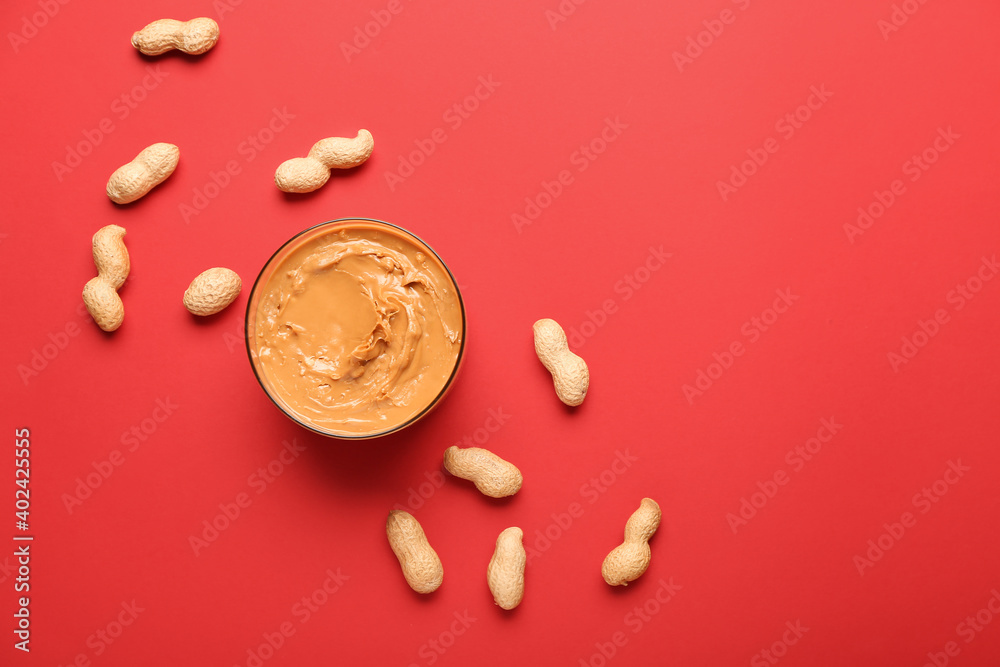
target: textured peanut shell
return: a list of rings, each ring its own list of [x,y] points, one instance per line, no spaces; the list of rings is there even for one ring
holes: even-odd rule
[[[314,144],[306,157],[288,159],[279,166],[275,173],[275,183],[281,191],[293,193],[309,193],[321,187],[329,180],[331,169],[345,169],[358,166],[366,161],[373,151],[374,141],[371,132],[362,128],[354,138],[335,137],[323,139]]]
[[[477,489],[485,495],[495,498],[502,498],[516,494],[522,486],[523,478],[517,467],[486,449],[475,447],[461,449],[453,445],[444,452],[444,467],[454,476],[473,481]]]
[[[562,402],[570,406],[579,406],[584,400],[589,387],[589,370],[584,360],[569,350],[566,334],[558,323],[550,319],[541,319],[533,324],[534,343],[537,356],[552,376],[556,393]]]
[[[155,143],[142,150],[135,159],[119,168],[110,177],[106,187],[107,194],[112,201],[119,204],[125,204],[133,202],[147,194],[151,189],[166,180],[175,170],[179,161],[179,148],[175,145],[167,143]]]
[[[180,21],[172,19],[162,19],[151,22],[141,30],[133,34],[131,41],[132,45],[145,55],[155,56],[174,49],[193,55],[199,55],[211,49],[218,42],[220,31],[217,22],[210,18],[201,17],[186,21]]]
[[[510,527],[501,532],[497,540],[495,550],[487,569],[487,582],[497,605],[506,610],[514,609],[521,603],[524,593],[524,574],[526,563],[526,553],[522,543],[523,531],[518,527]]]
[[[195,315],[202,316],[212,315],[221,311],[230,305],[240,293],[242,284],[239,275],[227,268],[216,267],[204,271],[195,278],[184,293],[183,302],[188,311]]]
[[[415,591],[422,594],[428,594],[438,589],[443,581],[443,566],[437,554],[430,545],[420,524],[410,513],[400,510],[394,510],[389,513],[386,526],[388,541],[399,562],[408,585]]]
[[[602,563],[602,576],[607,583],[614,586],[625,585],[639,578],[648,568],[651,558],[651,552],[648,541],[657,530],[661,520],[661,511],[657,503],[649,498],[643,498],[638,509],[631,515],[626,524],[623,543],[611,551]]]
[[[121,287],[127,278],[130,270],[130,258],[123,240],[127,230],[117,225],[109,225],[102,228],[95,233],[92,240],[93,257],[95,265],[98,271],[98,276],[110,284],[112,288],[116,290]]]
[[[367,129],[360,129],[355,138],[334,137],[323,139],[314,144],[307,155],[331,169],[344,169],[356,167],[365,162],[373,152],[374,142],[372,134]]]
[[[83,290],[83,300],[89,313],[100,328],[107,332],[112,332],[119,328],[123,322],[124,314],[123,304],[114,287],[107,281],[99,277],[96,277],[87,282]]]
[[[280,165],[275,174],[275,183],[280,190],[291,193],[306,193],[314,191],[326,184],[330,177],[330,170],[321,163],[310,157],[288,159]]]

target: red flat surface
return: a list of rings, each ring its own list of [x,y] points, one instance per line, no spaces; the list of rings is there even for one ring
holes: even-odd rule
[[[1000,660],[997,482],[999,283],[996,173],[1000,6],[986,0],[822,3],[695,0],[677,3],[527,2],[485,7],[463,2],[78,2],[12,0],[0,9],[4,90],[0,256],[4,282],[3,409],[8,451],[1,459],[0,663],[17,665],[652,665],[996,665]],[[387,220],[419,234],[443,256],[463,287],[469,317],[467,359],[452,393],[433,415],[397,437],[348,444],[311,435],[284,418],[256,385],[243,349],[241,321],[250,283],[271,253],[296,231],[350,215]],[[271,183],[275,166],[326,136],[351,135],[363,126],[377,139],[372,160],[307,197],[284,196]],[[89,238],[105,224],[123,225],[132,262],[123,328],[105,336],[81,310],[80,290],[93,273]],[[560,320],[591,367],[592,389],[580,410],[563,409],[531,347],[531,323],[542,316]],[[427,598],[408,590],[384,536],[384,520],[393,506],[411,507],[445,563],[445,585]],[[505,503],[482,497],[469,483],[439,476],[443,449],[462,441],[483,444],[518,464],[526,479],[522,492]],[[664,508],[648,573],[628,589],[612,590],[600,578],[600,565],[643,495]],[[205,57],[140,57],[128,43],[132,32],[155,18],[219,18],[223,38]],[[132,206],[115,207],[103,193],[110,172],[156,140],[180,145],[181,165],[166,183]],[[524,603],[511,614],[495,607],[484,580],[495,537],[511,524],[523,527],[532,554]],[[196,322],[180,305],[192,276],[217,264],[237,270],[246,285],[236,305],[215,318]],[[30,428],[30,527],[16,530],[14,433]],[[14,649],[14,613],[20,596],[30,596],[30,654]],[[28,592],[18,593],[14,535],[31,535]]]

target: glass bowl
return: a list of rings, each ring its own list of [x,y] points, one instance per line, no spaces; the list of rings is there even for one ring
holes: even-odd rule
[[[264,392],[285,415],[308,430],[340,439],[367,439],[395,433],[419,420],[437,406],[452,386],[464,356],[466,320],[464,304],[456,280],[440,257],[421,239],[401,227],[373,219],[347,218],[324,222],[301,232],[284,243],[263,266],[251,290],[246,311],[245,334],[248,356],[256,378]],[[411,405],[399,409],[396,402],[373,401],[366,406],[354,407],[356,400],[340,402],[329,393],[331,381],[321,380],[303,396],[296,383],[308,383],[297,378],[313,377],[315,368],[327,369],[341,362],[326,358],[327,346],[309,348],[314,354],[302,353],[292,366],[288,354],[272,354],[275,341],[302,341],[300,351],[318,338],[325,341],[328,331],[344,331],[338,319],[351,310],[351,304],[330,302],[328,308],[306,310],[311,323],[321,322],[328,326],[312,334],[290,320],[282,325],[281,315],[289,316],[291,300],[283,301],[277,292],[303,263],[312,261],[311,253],[336,252],[360,237],[362,243],[386,244],[389,253],[411,251],[424,270],[419,274],[434,279],[432,287],[448,296],[442,303],[449,313],[444,315],[436,304],[431,314],[422,306],[428,333],[425,340],[422,327],[416,350],[406,360],[431,358],[430,372],[406,380],[405,389],[421,392]],[[315,290],[325,290],[329,280],[345,278],[348,286],[359,282],[357,293],[378,306],[372,290],[364,290],[364,276],[353,276],[344,258],[333,266],[295,274],[309,276],[299,285],[295,294],[305,293],[311,282]],[[458,321],[457,341],[449,340],[450,350],[458,345],[452,368],[447,368],[448,358],[439,364],[432,353],[423,354],[421,345],[430,345],[436,328],[446,333],[452,328],[447,320]],[[359,389],[371,361],[378,361],[380,354],[357,364],[358,381],[334,375],[332,382],[340,391]],[[357,252],[355,261],[386,268],[369,253]],[[402,281],[397,289],[420,290],[410,282]],[[351,426],[337,426],[336,411],[346,417],[340,421]],[[372,377],[384,366],[377,362],[371,369]],[[427,299],[432,292],[425,285],[422,296]],[[325,278],[332,270],[344,275]],[[378,348],[388,353],[390,343]],[[390,336],[399,333],[390,325]],[[393,273],[392,268],[386,270],[386,277]],[[321,390],[328,393],[317,398]]]

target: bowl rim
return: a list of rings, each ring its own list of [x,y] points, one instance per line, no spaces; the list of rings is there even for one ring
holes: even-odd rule
[[[415,423],[432,410],[443,399],[455,380],[463,360],[467,339],[467,321],[464,300],[456,278],[439,254],[424,240],[412,232],[400,226],[373,218],[355,217],[349,217],[330,220],[311,226],[297,233],[281,244],[277,250],[271,254],[260,270],[249,292],[244,319],[244,335],[245,347],[250,365],[258,384],[270,401],[287,417],[307,430],[327,437],[344,440],[361,440],[372,439],[396,433]],[[265,385],[258,370],[251,347],[251,315],[256,316],[251,310],[255,302],[254,298],[265,272],[270,268],[277,257],[290,245],[301,237],[323,227],[351,222],[373,223],[384,226],[415,240],[432,254],[444,270],[454,287],[461,313],[461,343],[452,371],[438,394],[419,412],[404,422],[387,430],[375,433],[355,434],[342,434],[332,433],[308,423],[288,409],[274,397]],[[256,331],[255,323],[252,330]]]

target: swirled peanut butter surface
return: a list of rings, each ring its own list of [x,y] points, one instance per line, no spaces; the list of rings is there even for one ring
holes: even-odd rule
[[[262,289],[251,341],[259,376],[273,398],[306,424],[335,435],[360,436],[384,433],[416,417],[437,399],[448,384],[458,362],[464,334],[461,300],[451,277],[431,250],[390,227],[356,220],[312,238],[309,234],[280,261]]]

